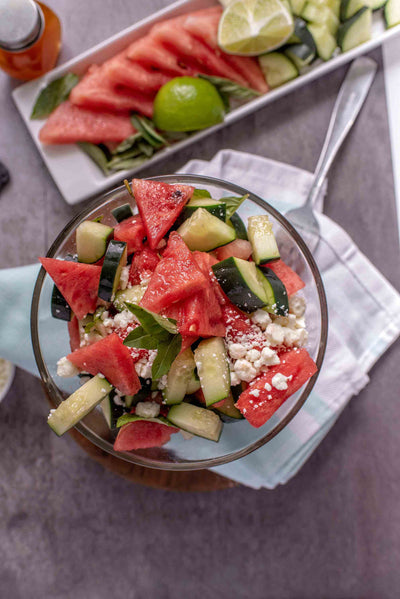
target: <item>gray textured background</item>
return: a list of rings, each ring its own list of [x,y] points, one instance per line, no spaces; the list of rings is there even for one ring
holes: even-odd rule
[[[398,433],[400,375],[398,342],[373,368],[369,385],[346,409],[336,425],[299,474],[285,486],[272,491],[253,491],[243,487],[210,494],[182,494],[148,489],[117,478],[89,459],[68,437],[57,439],[45,425],[48,407],[38,381],[19,370],[12,389],[0,408],[0,597],[10,599],[56,598],[99,599],[126,597],[137,599],[159,599],[178,597],[317,599],[382,599],[398,597],[400,585],[400,437]],[[342,224],[375,265],[400,289],[399,254],[383,77],[380,69],[365,107],[331,174],[325,212]],[[12,104],[9,80],[0,73],[0,157],[12,170],[12,183],[1,196],[0,267],[17,266],[35,261],[79,207],[72,208],[63,202]],[[142,174],[171,173],[192,157],[211,158],[218,149],[230,147],[249,151],[312,170],[316,163],[333,103],[345,70],[341,69],[285,98]],[[131,1],[60,0],[50,2],[64,22],[64,42],[61,60],[65,60],[167,4],[166,0]],[[379,50],[372,55],[381,63]]]

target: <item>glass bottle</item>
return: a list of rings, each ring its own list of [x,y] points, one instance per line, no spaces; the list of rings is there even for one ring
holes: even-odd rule
[[[45,4],[31,0],[0,0],[0,68],[13,77],[22,80],[29,80],[39,77],[54,67],[59,53],[61,41],[61,26],[57,15]]]

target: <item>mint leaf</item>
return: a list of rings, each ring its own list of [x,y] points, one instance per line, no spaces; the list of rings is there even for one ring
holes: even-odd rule
[[[204,74],[199,74],[198,76],[203,79],[207,80],[216,87],[219,93],[223,96],[234,97],[243,100],[248,100],[261,95],[261,93],[253,89],[239,85],[239,84],[231,80],[224,78],[212,76]]]
[[[40,119],[49,116],[54,109],[67,99],[73,87],[77,84],[79,80],[78,76],[72,73],[68,73],[60,78],[52,81],[42,90],[37,98],[30,119]]]
[[[161,343],[158,347],[157,355],[152,366],[152,379],[159,379],[166,374],[167,374],[173,362],[179,353],[182,345],[182,338],[180,334],[175,335],[171,335],[168,341]]]
[[[108,165],[108,157],[100,146],[87,142],[78,142],[77,144],[96,164],[103,172],[107,176],[109,172]]]
[[[140,349],[157,349],[160,343],[160,339],[154,336],[147,333],[141,325],[129,333],[122,343],[128,347],[132,347]],[[167,332],[166,335],[170,335]]]
[[[128,150],[130,150],[136,145],[138,141],[142,136],[140,132],[137,132],[124,140],[114,149],[112,153],[113,155],[122,153]]]
[[[141,133],[142,137],[152,146],[156,149],[158,149],[166,145],[167,145],[167,140],[163,137],[155,130],[154,125],[151,120],[141,116],[137,114],[131,114],[131,122],[133,126],[137,131]]]
[[[202,189],[199,189],[195,188],[193,194],[190,199],[207,198],[211,198],[211,194],[206,190]]]
[[[156,336],[165,335],[165,331],[172,334],[176,334],[178,331],[175,320],[164,317],[150,311],[136,304],[125,302],[125,304],[130,311],[135,315],[140,322],[144,330],[150,335]]]
[[[222,197],[219,201],[225,203],[226,207],[226,220],[228,220],[236,211],[240,206],[249,196],[249,194],[246,194],[241,197],[237,196]]]

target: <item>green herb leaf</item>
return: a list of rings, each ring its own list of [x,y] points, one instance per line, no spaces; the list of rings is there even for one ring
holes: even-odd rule
[[[228,220],[236,211],[240,206],[249,196],[249,194],[246,194],[241,197],[237,196],[222,197],[219,201],[225,203],[226,207],[226,220]]]
[[[134,414],[124,414],[118,418],[116,425],[118,429],[119,428],[128,423],[142,420],[154,422],[158,422],[172,427],[175,426],[164,417],[159,415],[157,418],[145,418],[137,416]]]
[[[103,172],[105,175],[109,175],[108,162],[108,157],[104,151],[100,146],[91,143],[85,142],[78,142],[78,146],[88,155]]]
[[[72,73],[68,73],[60,78],[53,81],[42,90],[37,98],[30,119],[39,119],[44,118],[51,114],[51,112],[65,100],[67,99],[73,87],[77,84],[79,80],[78,76]]]
[[[172,363],[180,352],[182,343],[182,338],[180,334],[175,335],[170,335],[169,341],[159,344],[157,354],[152,366],[152,379],[159,379],[169,372]]]
[[[160,342],[158,338],[152,335],[148,334],[142,326],[139,326],[130,333],[128,334],[123,343],[128,347],[132,347],[142,349],[157,349]],[[170,335],[167,332],[166,335]]]
[[[96,324],[93,320],[85,325],[84,330],[85,334],[89,334],[92,330],[92,329],[96,327]]]
[[[211,198],[211,194],[206,190],[202,189],[199,189],[195,188],[192,196],[191,199],[206,198]]]
[[[136,145],[138,141],[142,136],[140,132],[137,132],[124,140],[113,150],[112,154],[114,155],[119,154],[131,149]]]
[[[162,335],[166,331],[172,334],[176,334],[178,330],[176,325],[176,321],[154,313],[136,304],[125,302],[125,304],[130,311],[137,317],[147,334],[155,336]]]
[[[111,161],[107,163],[107,167],[111,170],[117,171],[120,170],[129,170],[141,165],[149,159],[149,158],[141,154],[140,156],[129,158],[122,158],[114,157]]]
[[[246,87],[240,85],[235,82],[228,79],[202,74],[198,74],[199,77],[207,80],[214,85],[222,96],[222,98],[224,94],[230,97],[237,98],[243,100],[248,100],[261,95],[261,93],[253,89]]]
[[[105,216],[101,215],[99,216],[94,219],[93,218],[93,222],[101,223],[104,217]]]
[[[151,157],[153,155],[155,148],[144,140],[138,142],[138,148],[141,152],[143,154],[147,157]]]
[[[136,114],[131,114],[131,120],[132,124],[137,131],[141,133],[143,138],[152,146],[157,150],[163,146],[168,145],[166,139],[159,134],[155,129],[153,124],[150,120],[140,116]]]

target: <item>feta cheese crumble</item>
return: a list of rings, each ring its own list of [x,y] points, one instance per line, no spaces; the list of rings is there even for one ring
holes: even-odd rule
[[[64,378],[67,378],[75,376],[79,373],[79,369],[74,366],[66,357],[62,357],[57,363],[57,375]]]
[[[273,377],[271,381],[273,387],[278,390],[284,390],[288,389],[288,385],[287,382],[289,379],[289,377],[287,377],[281,373],[277,372]]]
[[[145,402],[138,402],[135,409],[135,415],[145,418],[155,418],[159,416],[160,410],[160,406],[158,403],[151,401]]]

